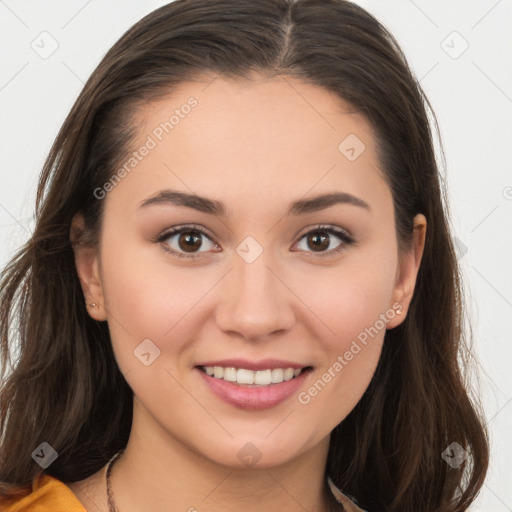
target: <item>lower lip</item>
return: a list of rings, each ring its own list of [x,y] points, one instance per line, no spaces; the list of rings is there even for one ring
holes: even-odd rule
[[[198,368],[195,368],[214,394],[229,404],[242,409],[251,410],[261,410],[273,407],[281,403],[294,394],[303,383],[305,379],[310,372],[310,369],[304,371],[298,376],[290,380],[268,386],[252,387],[241,385],[221,379],[210,376]]]

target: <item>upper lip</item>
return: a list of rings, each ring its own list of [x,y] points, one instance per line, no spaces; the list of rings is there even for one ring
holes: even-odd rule
[[[257,361],[244,359],[223,359],[225,360],[206,361],[195,366],[212,367],[233,367],[239,369],[246,369],[255,371],[280,368],[285,369],[287,368],[300,369],[307,367],[309,365],[276,359],[265,359]]]

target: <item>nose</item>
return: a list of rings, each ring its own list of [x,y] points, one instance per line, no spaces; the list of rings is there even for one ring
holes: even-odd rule
[[[250,340],[258,340],[291,328],[295,320],[293,308],[293,301],[294,295],[286,281],[286,277],[269,255],[270,251],[265,251],[254,261],[249,263],[237,254],[234,255],[234,267],[223,281],[223,289],[219,303],[216,310],[216,321],[219,329],[231,335],[236,334]]]

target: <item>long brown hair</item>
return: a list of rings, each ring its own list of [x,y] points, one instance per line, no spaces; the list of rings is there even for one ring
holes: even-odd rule
[[[104,201],[98,200],[93,191],[107,182],[128,151],[136,131],[132,121],[138,106],[169,93],[182,82],[209,73],[232,77],[250,77],[252,72],[287,75],[324,87],[349,103],[370,121],[376,133],[380,163],[393,195],[397,237],[401,247],[411,244],[412,220],[418,212],[427,217],[426,245],[411,306],[403,324],[387,332],[376,373],[360,402],[332,432],[326,470],[340,488],[368,511],[465,511],[483,484],[488,464],[488,438],[481,412],[465,378],[465,364],[471,356],[464,332],[463,290],[448,219],[447,202],[433,147],[429,104],[393,36],[367,11],[345,0],[177,0],[150,13],[126,32],[108,52],[92,74],[65,121],[51,149],[40,178],[36,202],[36,225],[33,235],[3,270],[0,292],[2,379],[0,395],[0,495],[29,493],[32,480],[42,472],[30,455],[41,442],[47,441],[60,455],[44,472],[67,482],[81,480],[100,470],[112,456],[127,445],[131,425],[133,393],[116,365],[106,322],[95,322],[87,313],[70,243],[70,225],[74,214],[83,213],[86,226],[79,244],[97,245]],[[470,456],[457,468],[450,467],[441,455],[448,445],[457,442]]]

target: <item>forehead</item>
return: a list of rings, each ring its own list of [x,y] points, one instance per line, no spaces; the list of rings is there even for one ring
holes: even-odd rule
[[[353,129],[365,137],[370,136],[371,127],[356,109],[334,93],[322,87],[288,76],[280,75],[272,78],[259,76],[250,80],[244,78],[230,79],[220,76],[182,83],[166,96],[140,110],[135,119],[136,124],[145,129],[139,135],[154,131],[157,139],[171,134],[176,140],[181,134],[192,143],[207,143],[226,134],[230,136],[221,147],[237,147],[250,149],[249,141],[266,142],[266,146],[275,148],[279,143],[293,143],[300,139],[318,143],[323,140],[326,146],[331,146],[348,129]],[[172,126],[166,131],[162,126],[167,120]],[[193,130],[201,139],[190,139]],[[208,139],[200,131],[208,132]],[[232,128],[244,128],[240,132]],[[287,144],[282,149],[287,149]]]
[[[113,195],[123,189],[137,203],[144,196],[164,187],[177,188],[212,197],[232,198],[260,196],[267,199],[291,197],[295,199],[307,194],[309,189],[318,194],[333,187],[358,196],[377,194],[386,186],[379,170],[371,124],[348,103],[322,87],[288,76],[230,79],[219,76],[183,83],[168,95],[140,109],[135,119],[139,131],[131,149],[139,153],[138,160]],[[149,148],[141,159],[140,152],[145,146]]]

